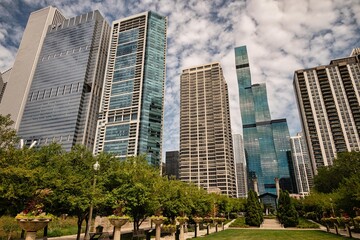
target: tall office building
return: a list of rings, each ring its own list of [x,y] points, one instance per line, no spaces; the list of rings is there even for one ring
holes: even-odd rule
[[[102,99],[98,121],[96,145],[94,149],[95,154],[103,151],[115,154],[119,158],[133,155],[146,154],[148,162],[154,165],[160,165],[161,160],[164,92],[166,43],[167,18],[150,11],[112,22],[111,36]]]
[[[233,134],[233,144],[234,160],[236,172],[237,190],[237,197],[240,198],[246,198],[247,196],[248,191],[247,180],[247,172],[246,161],[245,156],[243,139],[241,134]]]
[[[313,68],[297,70],[294,75],[294,86],[303,129],[307,144],[314,173],[317,174],[317,167],[332,165],[337,152],[356,151],[360,151],[360,145],[359,133],[360,127],[360,48],[354,49],[350,57],[343,58],[330,61],[330,65],[318,66]]]
[[[203,188],[213,192],[221,191],[221,193],[229,196],[236,197],[236,186],[232,142],[230,117],[228,93],[227,85],[223,76],[222,68],[219,63],[214,63],[182,70],[180,80],[180,157],[180,180],[188,182],[192,182]]]
[[[311,164],[306,145],[304,138],[302,133],[298,133],[297,136],[291,137],[291,141],[292,155],[294,174],[297,187],[298,193],[302,195],[308,195],[313,184],[313,177]]]
[[[165,175],[170,177],[171,176],[176,177],[174,178],[179,179],[179,151],[170,151],[166,152]]]
[[[254,189],[253,183],[254,179],[257,179],[259,195],[267,193],[276,194],[276,185],[275,178],[279,179],[280,188],[293,192],[293,188],[290,175],[289,162],[291,165],[291,156],[290,137],[286,119],[281,119],[271,120],[265,84],[252,84],[251,79],[249,63],[246,46],[235,48],[236,68],[239,91],[240,107],[242,119],[243,129],[244,146],[247,166],[248,170],[248,184],[250,188]]]
[[[70,150],[74,144],[83,144],[92,150],[94,143],[98,112],[104,76],[110,27],[98,11],[94,11],[48,25],[39,55],[39,59],[36,67],[24,110],[18,133],[20,137],[24,139],[26,144],[36,141],[39,146],[55,142],[62,144],[65,150]],[[15,71],[13,67],[11,74]]]
[[[7,81],[6,92],[5,90],[0,105],[0,114],[4,115],[11,114],[11,118],[15,122],[13,127],[18,131],[23,114],[29,91],[33,78],[43,44],[49,25],[56,25],[65,19],[57,9],[53,7],[47,7],[31,13],[26,26],[14,63]]]

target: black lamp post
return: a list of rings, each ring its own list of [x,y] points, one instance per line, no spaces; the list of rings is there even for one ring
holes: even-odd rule
[[[93,199],[91,199],[90,209],[89,214],[88,227],[86,232],[85,237],[84,239],[89,240],[90,238],[90,234],[89,236],[90,231],[92,218],[93,208]],[[93,167],[95,171],[93,182],[93,192],[95,191],[96,183],[97,171],[100,170],[100,165],[97,160],[96,162],[93,166]]]

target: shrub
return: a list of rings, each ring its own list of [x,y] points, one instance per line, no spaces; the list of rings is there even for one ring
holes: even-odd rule
[[[245,220],[246,224],[251,226],[255,226],[259,227],[263,221],[263,216],[262,212],[263,212],[256,193],[254,191],[250,190],[248,194],[247,202],[246,205],[246,209]]]
[[[299,221],[299,217],[294,205],[291,201],[289,194],[287,191],[280,191],[280,195],[278,203],[278,218],[280,222],[281,223],[286,227],[295,227],[298,225]]]

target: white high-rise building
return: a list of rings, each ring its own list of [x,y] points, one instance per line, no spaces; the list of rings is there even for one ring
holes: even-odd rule
[[[295,136],[290,138],[292,151],[292,158],[293,162],[294,174],[295,179],[297,188],[299,194],[304,195],[308,195],[313,184],[313,176],[311,164],[309,157],[307,147],[301,132]]]
[[[230,117],[228,93],[227,85],[223,76],[222,68],[219,63],[212,63],[183,70],[180,79],[181,88],[180,95],[180,180],[194,183],[210,192],[220,192],[229,196],[236,197],[236,181],[233,154]]]
[[[314,173],[317,174],[317,167],[332,165],[337,152],[360,151],[360,50],[358,48],[353,50],[351,56],[330,61],[330,65],[319,66],[307,69],[303,69],[295,71],[294,80],[294,86],[304,134],[307,144]]]

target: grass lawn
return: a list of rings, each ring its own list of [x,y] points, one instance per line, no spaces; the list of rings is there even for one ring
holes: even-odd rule
[[[314,239],[318,240],[345,239],[349,238],[339,236],[329,233],[323,231],[309,230],[271,230],[249,229],[229,229],[227,230],[216,233],[210,235],[202,238],[202,239],[207,240],[213,239],[220,240],[281,240],[289,240],[287,239],[296,240],[314,240]]]

